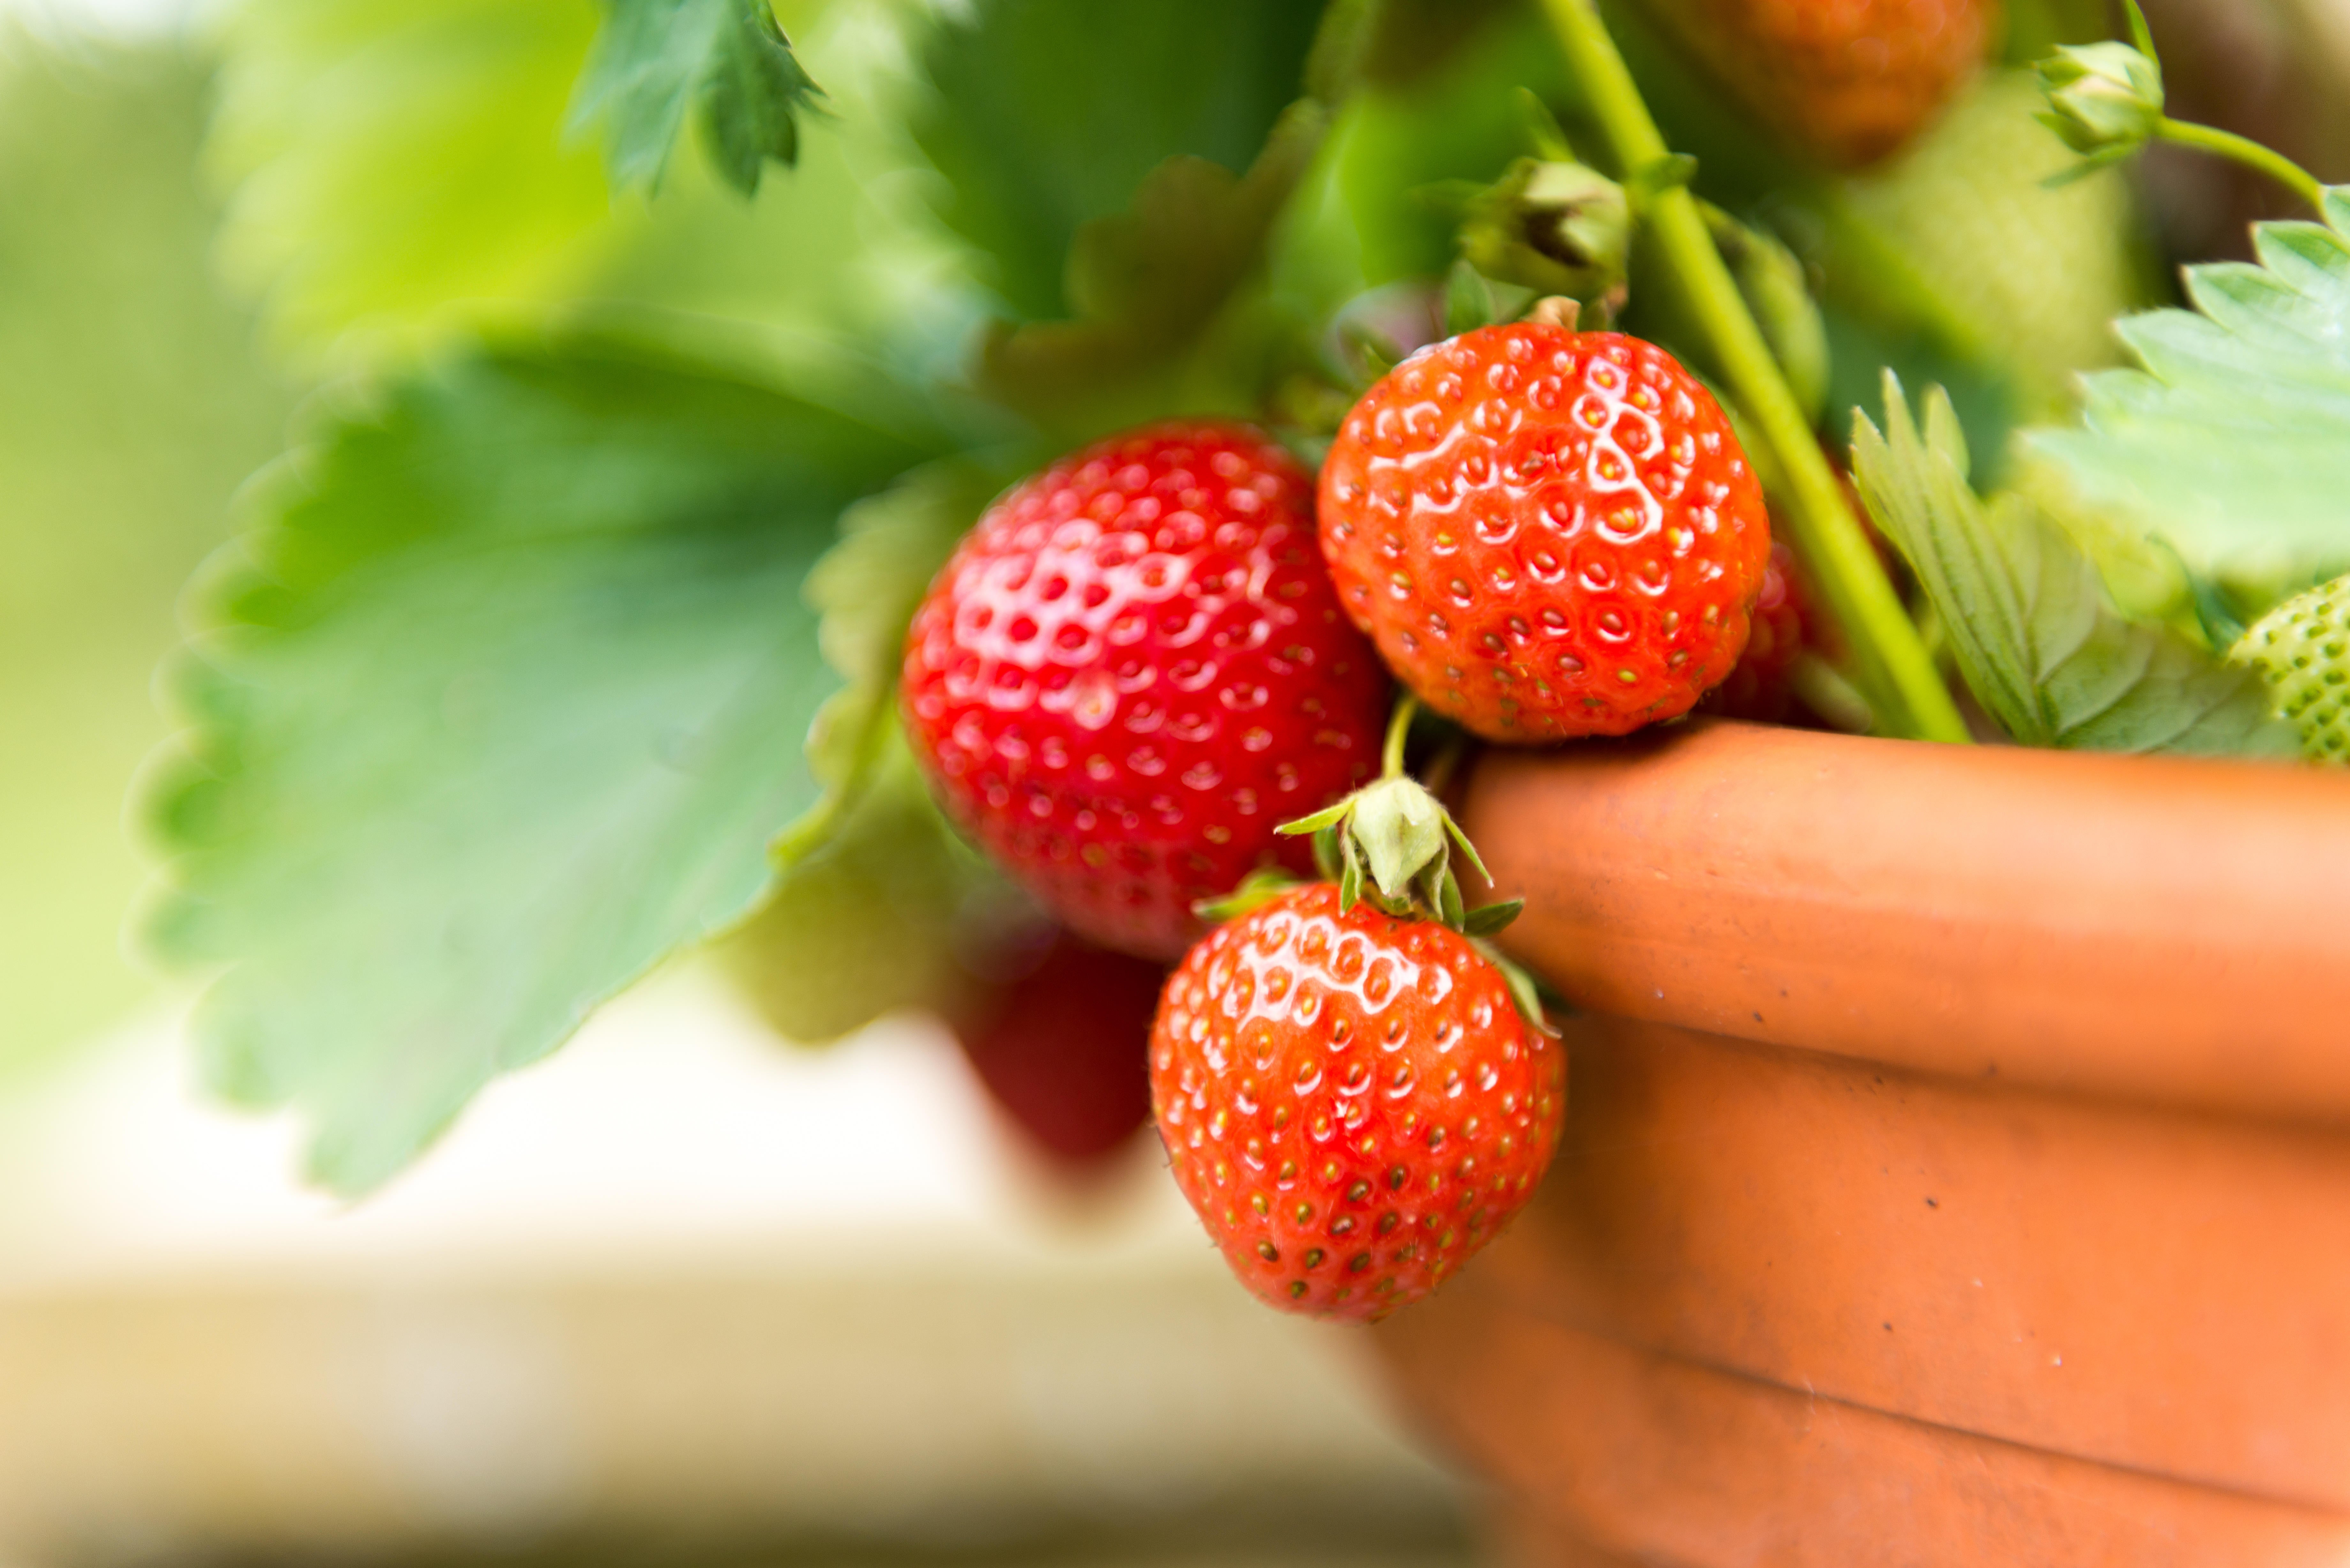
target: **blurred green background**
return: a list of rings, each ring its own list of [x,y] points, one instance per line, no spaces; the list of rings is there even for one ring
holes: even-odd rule
[[[124,819],[125,785],[165,730],[150,689],[155,666],[174,639],[173,603],[191,571],[226,534],[229,504],[239,483],[278,448],[295,389],[256,351],[252,319],[215,286],[209,253],[216,213],[197,164],[209,99],[203,61],[178,43],[47,37],[0,16],[0,1087],[153,995],[158,982],[126,956],[119,933],[147,873]]]

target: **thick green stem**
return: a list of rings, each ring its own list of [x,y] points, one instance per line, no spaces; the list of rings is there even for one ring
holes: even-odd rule
[[[2293,191],[2314,210],[2322,211],[2324,186],[2312,174],[2278,152],[2256,141],[2225,130],[2164,118],[2158,123],[2156,139],[2224,157],[2265,174]]]
[[[1961,743],[1970,738],[1956,706],[1908,617],[1718,251],[1691,193],[1679,186],[1649,195],[1636,216],[1685,298],[1692,320],[1764,451],[1756,470],[1775,489],[1793,537],[1852,649],[1856,682],[1876,714],[1882,733]],[[1582,86],[1623,177],[1628,180],[1668,156],[1669,150],[1591,0],[1543,0],[1569,69]]]

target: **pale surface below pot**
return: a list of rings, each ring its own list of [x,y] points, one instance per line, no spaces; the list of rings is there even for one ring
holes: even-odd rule
[[[1413,1452],[1364,1390],[1356,1336],[1267,1314],[1233,1285],[1145,1137],[1103,1189],[1078,1199],[1018,1162],[943,1030],[907,1019],[820,1054],[782,1046],[708,976],[686,971],[621,1001],[555,1059],[493,1086],[442,1145],[377,1198],[346,1210],[294,1184],[291,1127],[234,1116],[194,1096],[173,1020],[131,1029],[0,1118],[0,1563],[442,1554],[536,1563],[562,1546],[661,1542],[661,1561],[756,1544],[759,1561],[963,1561],[1032,1549],[1060,1563],[1246,1561],[1455,1568],[1467,1554],[1452,1484]]]

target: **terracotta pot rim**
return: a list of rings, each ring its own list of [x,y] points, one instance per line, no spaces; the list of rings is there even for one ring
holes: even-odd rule
[[[1508,944],[1577,1006],[1792,1049],[2077,1094],[2330,1123],[2350,1120],[2350,1052],[2343,1022],[2350,986],[2350,776],[2243,761],[1939,746],[1699,719],[1661,734],[1538,753],[1486,753],[1464,789],[1463,820],[1500,878],[1499,893],[1529,900]]]

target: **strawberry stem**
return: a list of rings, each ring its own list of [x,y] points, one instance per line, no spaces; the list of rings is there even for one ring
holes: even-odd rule
[[[2157,122],[2155,139],[2226,158],[2259,171],[2292,190],[2314,209],[2323,212],[2324,185],[2298,164],[2255,140],[2218,128],[2178,120],[2166,116]]]
[[[1383,744],[1381,778],[1392,779],[1403,776],[1405,746],[1410,726],[1419,706],[1417,698],[1407,692],[1399,699],[1392,714]]]
[[[1790,530],[1853,651],[1857,683],[1884,733],[1960,743],[1970,739],[1959,710],[1895,592],[1802,411],[1709,234],[1696,200],[1683,183],[1662,183],[1637,205],[1636,215],[1669,279],[1682,291],[1704,342],[1764,449],[1756,470],[1779,495]],[[1544,0],[1544,7],[1570,71],[1582,86],[1624,179],[1663,165],[1672,157],[1596,8],[1595,0]]]

